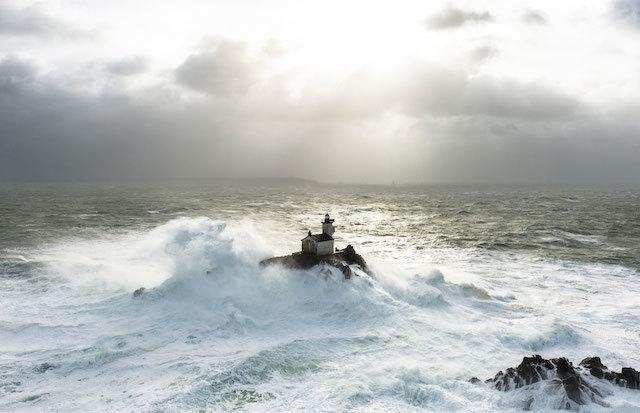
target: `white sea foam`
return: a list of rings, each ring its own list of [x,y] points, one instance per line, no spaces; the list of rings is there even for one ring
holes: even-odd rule
[[[0,352],[0,409],[27,410],[54,408],[65,410],[187,410],[408,411],[519,411],[532,395],[535,409],[552,409],[561,403],[561,394],[540,386],[505,394],[467,381],[472,376],[487,378],[534,352],[550,357],[566,355],[575,361],[597,353],[614,369],[623,364],[640,365],[630,325],[638,324],[636,303],[626,295],[639,292],[631,274],[603,278],[602,273],[621,269],[609,266],[486,256],[481,261],[456,251],[432,250],[415,252],[408,266],[399,261],[374,259],[381,244],[367,244],[365,257],[374,263],[375,278],[363,274],[348,281],[332,269],[295,271],[274,267],[261,269],[257,262],[274,251],[250,222],[226,223],[206,218],[180,218],[145,232],[66,241],[31,252],[27,259],[42,263],[41,279],[33,280],[30,292],[2,293],[8,309],[0,317],[0,342],[7,343]],[[640,409],[640,394],[613,387],[607,401],[620,410]],[[130,292],[141,286],[148,288],[140,298],[133,298]],[[28,299],[33,304],[26,311],[19,301]],[[624,315],[631,317],[613,325],[611,320]],[[599,406],[587,406],[587,411],[600,411]]]

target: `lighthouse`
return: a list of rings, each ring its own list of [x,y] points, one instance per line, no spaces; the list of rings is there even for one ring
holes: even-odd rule
[[[324,221],[322,221],[322,232],[330,236],[334,235],[335,229],[333,225],[334,219],[331,219],[328,213],[325,216]]]
[[[333,225],[334,219],[330,218],[329,214],[326,214],[322,223],[322,234],[313,234],[309,231],[308,235],[301,240],[303,254],[310,254],[318,256],[328,255],[334,253],[334,238],[331,236],[335,233],[335,228]]]

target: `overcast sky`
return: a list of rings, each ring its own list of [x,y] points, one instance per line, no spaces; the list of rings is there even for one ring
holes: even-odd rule
[[[107,180],[200,177],[296,176],[328,182],[409,183],[594,183],[640,182],[640,0],[512,1],[280,1],[52,0],[42,1],[0,0],[0,180]]]

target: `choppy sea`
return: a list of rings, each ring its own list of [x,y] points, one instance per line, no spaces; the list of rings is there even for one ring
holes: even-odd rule
[[[640,195],[639,189],[517,186],[391,187],[243,181],[155,185],[67,184],[3,184],[0,188],[0,411],[295,411],[400,412],[423,411],[521,411],[530,395],[522,391],[504,393],[468,381],[472,377],[488,378],[532,354],[554,357],[565,356],[574,362],[596,354],[611,368],[640,367]],[[258,267],[261,259],[298,250],[307,230],[318,231],[326,211],[336,220],[336,247],[352,244],[371,266],[374,274],[345,281],[339,272]],[[640,411],[640,391],[613,387],[605,399],[611,408],[587,404],[582,411]],[[537,395],[533,410],[554,410],[560,396],[550,393]],[[133,298],[133,290],[145,286],[144,295]]]

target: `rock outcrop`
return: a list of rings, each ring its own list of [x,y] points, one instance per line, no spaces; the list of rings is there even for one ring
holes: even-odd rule
[[[599,357],[588,357],[580,362],[580,366],[588,370],[592,376],[609,381],[617,385],[633,389],[640,389],[640,372],[630,367],[623,367],[620,372],[610,371],[607,366],[603,365]]]
[[[346,280],[357,274],[352,270],[351,265],[355,265],[369,275],[370,271],[365,260],[360,256],[350,244],[344,249],[325,256],[319,256],[297,252],[290,255],[266,259],[260,262],[260,266],[265,266],[277,264],[290,269],[308,269],[318,265],[325,264],[341,270]]]
[[[610,371],[601,361],[599,357],[589,357],[582,360],[576,368],[567,358],[544,359],[539,354],[531,357],[524,357],[522,361],[517,367],[498,372],[493,378],[485,380],[486,383],[501,391],[509,391],[537,383],[546,381],[562,392],[564,396],[558,407],[569,410],[585,404],[596,403],[602,406],[608,406],[603,399],[606,391],[599,383],[605,380],[619,386],[635,389],[640,389],[640,372],[632,368],[626,367],[620,372]],[[524,408],[528,408],[534,400],[530,399]],[[475,383],[482,382],[475,377],[470,380]]]
[[[142,295],[145,291],[146,289],[145,287],[141,287],[137,289],[133,292],[133,297],[138,297]]]

